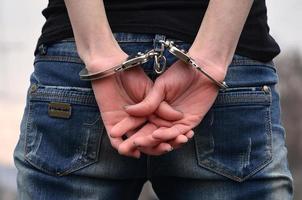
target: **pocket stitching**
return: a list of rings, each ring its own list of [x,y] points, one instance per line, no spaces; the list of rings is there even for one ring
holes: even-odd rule
[[[241,182],[245,180],[253,175],[269,164],[272,160],[272,131],[271,112],[272,96],[271,92],[268,92],[270,93],[265,95],[269,98],[260,105],[262,105],[266,106],[265,113],[266,124],[265,127],[265,134],[267,138],[267,147],[270,149],[266,149],[268,154],[263,162],[259,163],[257,167],[253,170],[249,172],[246,176],[241,177],[235,176],[237,175],[231,175],[234,173],[222,165],[218,162],[210,158],[201,159],[200,152],[199,148],[198,147],[199,145],[196,138],[194,138],[195,146],[195,151],[198,165],[211,171],[236,181]],[[258,105],[261,103],[257,103],[252,105]],[[226,106],[232,105],[234,105],[231,103]],[[260,94],[258,93],[251,93],[254,94]],[[246,105],[245,103],[244,106]]]
[[[33,107],[34,102],[33,104],[31,97],[28,102],[29,107],[28,109],[26,125],[25,138],[24,153],[24,157],[26,161],[36,168],[47,173],[51,175],[63,176],[83,168],[94,163],[98,161],[98,157],[99,153],[101,140],[104,132],[104,127],[102,126],[99,134],[97,144],[96,151],[96,155],[94,159],[93,160],[85,156],[85,152],[82,150],[79,156],[75,159],[76,161],[73,165],[72,163],[69,168],[63,171],[59,172],[53,172],[36,164],[29,156],[30,150],[28,143],[29,133],[30,128],[33,126],[32,118],[33,112],[32,113]],[[93,119],[93,123],[85,123],[84,121],[82,125],[86,126],[90,125],[91,126],[95,125],[99,120],[101,117],[99,113],[94,121]],[[49,102],[47,101],[42,101],[45,102]],[[39,158],[37,161],[39,162]],[[88,162],[85,164],[83,163]]]

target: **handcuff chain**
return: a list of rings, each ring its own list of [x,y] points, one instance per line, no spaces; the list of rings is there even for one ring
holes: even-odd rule
[[[163,54],[164,50],[165,50],[165,46],[161,43],[161,47],[160,50],[156,51],[158,54],[154,56],[154,70],[157,74],[161,74],[165,71],[166,67],[166,58]]]

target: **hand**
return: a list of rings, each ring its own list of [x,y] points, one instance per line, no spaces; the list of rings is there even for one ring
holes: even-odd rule
[[[216,99],[218,92],[217,86],[200,72],[190,66],[179,60],[170,66],[170,68],[155,81],[154,85],[146,97],[143,101],[135,105],[128,106],[125,108],[126,112],[132,116],[140,117],[149,115],[157,110],[161,102],[165,101],[174,109],[183,112],[183,118],[179,120],[173,121],[171,127],[162,127],[156,130],[152,134],[153,138],[163,141],[168,141],[186,133],[190,131],[200,123]],[[203,68],[216,79],[220,81],[224,79],[226,70],[217,67],[217,66],[203,65],[208,67]],[[151,137],[147,140],[144,138],[136,138],[134,141],[136,145],[141,146],[148,147],[151,142]],[[194,59],[199,63],[203,64],[201,60]]]
[[[135,117],[130,115],[125,112],[124,106],[127,105],[135,104],[142,101],[153,86],[153,82],[148,77],[141,68],[137,67],[105,78],[92,81],[92,86],[101,114],[108,136],[113,147],[118,150],[120,154],[136,157],[140,157],[140,151],[135,149],[127,150],[119,145],[124,141],[121,136],[125,135],[129,137],[135,133],[137,128],[143,125],[147,120],[148,116]],[[162,105],[163,110],[166,114],[164,119],[173,120],[182,118],[182,113],[175,111],[167,105]],[[156,148],[150,149],[146,149],[142,148],[141,151],[150,154],[158,154],[167,151],[167,149],[171,149],[171,145],[166,143],[157,146]],[[127,56],[125,53],[113,60],[100,62],[104,66],[113,66],[118,64],[125,60]],[[151,130],[152,124],[147,124],[142,130]],[[96,70],[97,62],[93,66],[89,65],[91,70],[92,69]],[[148,133],[153,133],[153,130]],[[176,142],[172,143],[173,144],[178,143]]]
[[[131,131],[129,137],[124,142],[119,145],[119,153],[120,151],[124,155],[132,156],[132,152],[136,150],[137,149],[141,152],[149,155],[158,156],[171,151],[175,149],[179,148],[184,144],[191,138],[192,138],[194,134],[192,130],[182,135],[179,135],[173,139],[166,142],[160,139],[152,138],[152,134],[154,131],[163,128],[156,125],[154,123],[148,122],[148,123],[144,125],[141,129],[134,133],[134,131]],[[141,141],[141,145],[136,144],[137,139]],[[165,122],[165,124],[168,123],[172,123],[170,122]],[[160,119],[161,123],[162,125],[162,119]]]

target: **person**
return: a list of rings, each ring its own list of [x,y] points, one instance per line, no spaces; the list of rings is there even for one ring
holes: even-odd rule
[[[46,9],[42,12],[46,20],[35,50],[34,70],[31,76],[23,116],[20,127],[20,137],[14,152],[14,159],[18,172],[18,199],[137,199],[144,183],[149,180],[159,199],[292,199],[292,177],[287,164],[287,151],[284,140],[285,132],[280,120],[279,94],[276,88],[278,77],[273,61],[280,51],[279,46],[269,34],[265,1],[259,0],[226,1],[216,0],[178,0],[164,1],[131,0],[127,1],[115,0],[108,1],[92,0],[50,0]],[[145,52],[152,48],[166,58],[167,69],[161,74],[154,73],[154,61],[150,60],[138,66],[101,79],[86,81],[80,80],[79,73],[84,67],[90,72],[104,71],[120,64],[138,52]],[[220,89],[207,77],[163,48],[162,41],[172,41],[217,81],[225,81],[228,87],[224,90]]]

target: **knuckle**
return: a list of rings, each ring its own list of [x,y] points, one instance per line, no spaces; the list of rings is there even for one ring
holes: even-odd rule
[[[145,99],[144,105],[144,109],[148,112],[149,110],[149,112],[153,110],[153,106],[150,100],[149,99]]]
[[[181,129],[177,126],[174,126],[172,130],[174,132],[170,135],[174,135],[175,132],[175,135],[181,135],[182,133]],[[170,133],[171,133],[171,132],[170,131]]]
[[[155,87],[157,87],[161,88],[165,86],[165,78],[163,78],[163,75],[161,76],[160,77],[156,79]]]

